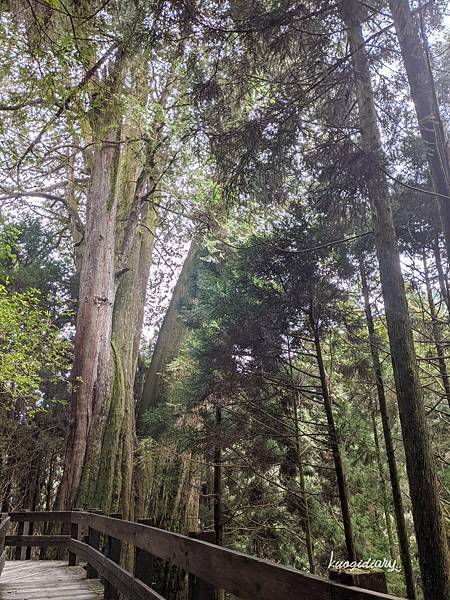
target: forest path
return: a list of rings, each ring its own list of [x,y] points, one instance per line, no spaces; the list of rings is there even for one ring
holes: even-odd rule
[[[0,600],[37,600],[52,599],[67,600],[71,599],[96,600],[103,597],[103,588],[98,579],[86,579],[85,571],[80,567],[68,567],[66,561],[38,561],[29,560],[25,561],[7,561],[0,582]]]

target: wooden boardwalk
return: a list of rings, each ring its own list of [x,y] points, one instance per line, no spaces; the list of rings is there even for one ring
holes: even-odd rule
[[[167,600],[153,589],[155,578],[155,556],[163,563],[175,566],[189,575],[188,596],[190,600],[216,600],[216,590],[223,590],[243,600],[389,600],[405,600],[385,593],[385,581],[375,581],[380,592],[360,588],[355,585],[344,585],[328,579],[247,555],[209,542],[159,529],[146,523],[123,520],[117,515],[105,516],[97,512],[81,511],[56,511],[50,512],[16,511],[0,517],[0,571],[7,553],[19,558],[24,556],[23,550],[28,547],[55,547],[68,550],[68,566],[62,561],[19,560],[7,562],[0,580],[0,600],[104,600],[117,600],[118,596],[131,600]],[[68,533],[58,535],[24,534],[27,523],[59,523]],[[124,546],[134,547],[135,555],[133,570],[128,570],[119,563]],[[86,562],[87,570],[75,566],[78,560]],[[364,584],[372,586],[374,579],[367,574]],[[16,534],[13,525],[18,524]]]
[[[97,600],[103,597],[103,588],[98,579],[86,579],[85,569],[78,567],[67,567],[67,561],[38,561],[30,560],[26,561],[7,561],[0,582],[0,600],[37,600],[52,599],[67,600],[71,599],[90,600]]]

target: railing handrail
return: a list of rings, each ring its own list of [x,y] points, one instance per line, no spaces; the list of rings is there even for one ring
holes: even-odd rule
[[[64,538],[64,545],[69,544],[69,551],[87,560],[104,577],[125,594],[130,593],[130,597],[162,599],[160,595],[127,572],[109,557],[105,557],[99,550],[74,537],[73,527],[96,531],[146,552],[161,559],[169,561],[191,574],[242,599],[275,600],[404,600],[391,595],[346,585],[269,561],[244,554],[227,548],[144,524],[106,516],[86,511],[60,512],[21,512],[10,513],[11,521],[44,521],[72,523],[72,536],[51,536],[55,538]]]

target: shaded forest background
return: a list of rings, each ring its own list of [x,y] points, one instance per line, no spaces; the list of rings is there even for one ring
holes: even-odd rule
[[[0,104],[0,510],[95,508],[132,519],[151,518],[157,526],[178,532],[213,531],[217,543],[325,576],[331,552],[341,559],[393,558],[400,571],[387,574],[391,593],[429,600],[444,600],[449,596],[448,519],[450,508],[449,440],[450,230],[450,175],[447,127],[450,116],[450,63],[447,1],[320,0],[313,2],[214,0],[14,0],[0,2],[1,81]],[[175,571],[161,569],[157,589],[173,598],[182,594],[183,581]]]

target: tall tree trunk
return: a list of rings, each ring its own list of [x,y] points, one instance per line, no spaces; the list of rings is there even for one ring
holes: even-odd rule
[[[384,173],[385,158],[382,149],[368,61],[361,25],[361,5],[355,0],[351,0],[341,4],[344,22],[347,28],[352,55],[363,148],[367,156],[368,169],[366,179],[367,190],[372,208],[373,221],[388,331],[406,458],[414,521],[425,596],[426,600],[444,599],[449,597],[449,565],[444,525],[437,480],[435,473],[421,385],[419,379],[412,332],[389,195],[387,179]]]
[[[214,521],[215,543],[222,546],[223,540],[222,505],[222,430],[222,412],[220,406],[216,406],[215,413],[216,431],[215,431],[214,464],[214,488],[213,492],[214,496]]]
[[[153,157],[143,169],[134,159],[137,150],[131,145],[124,151],[118,220],[124,225],[116,231],[116,254],[119,265],[124,243],[130,245],[124,267],[116,278],[116,289],[113,312],[111,342],[112,358],[108,367],[108,382],[105,404],[108,408],[105,419],[89,439],[90,452],[84,469],[80,500],[85,505],[95,505],[106,511],[119,509],[124,518],[133,518],[135,503],[133,499],[133,459],[135,448],[135,415],[134,386],[147,285],[151,263],[157,214],[150,199],[141,202],[151,178],[156,176]],[[133,212],[136,206],[140,215],[136,223]],[[128,231],[129,222],[134,222],[132,231]],[[132,234],[131,241],[125,238]]]
[[[415,599],[415,591],[414,576],[411,559],[400,484],[390,421],[387,406],[386,397],[379,355],[379,341],[377,337],[373,318],[365,266],[363,257],[360,256],[359,261],[360,273],[366,319],[373,370],[375,378],[379,407],[382,421],[383,431],[393,499],[397,533],[403,570],[408,598]]]
[[[305,515],[304,518],[304,526],[307,552],[310,572],[315,574],[316,570],[314,556],[314,551],[311,528],[310,509],[309,510],[308,496],[305,487],[305,482],[301,444],[298,409],[298,394],[294,399],[293,405],[294,413],[295,438],[296,442],[297,466],[299,475],[300,491],[304,506]]]
[[[430,313],[433,339],[436,350],[439,371],[447,400],[450,408],[450,381],[445,360],[444,349],[442,344],[440,326],[433,295],[427,259],[425,250],[423,253],[423,261],[425,281],[426,285],[428,302]]]
[[[349,505],[348,492],[342,460],[338,435],[335,424],[330,393],[324,365],[318,326],[314,319],[311,311],[311,325],[313,330],[316,355],[320,376],[321,386],[328,427],[328,434],[333,456],[344,529],[346,547],[348,560],[352,562],[357,560],[353,536],[350,510]]]
[[[92,424],[105,414],[106,407],[104,401],[107,386],[115,286],[115,257],[114,253],[117,204],[117,180],[120,167],[119,127],[105,133],[105,140],[96,148],[88,198],[83,256],[80,277],[79,300],[74,348],[74,361],[72,373],[73,393],[64,472],[59,493],[59,504],[61,508],[73,508],[77,498],[87,451],[87,446]]]
[[[389,0],[389,4],[401,50],[404,65],[407,73],[410,89],[415,108],[421,135],[426,145],[427,157],[429,163],[434,190],[443,196],[438,199],[439,213],[447,250],[447,258],[450,259],[450,190],[449,167],[445,136],[436,97],[433,77],[425,46],[421,38],[417,16],[412,13],[408,0]]]
[[[376,458],[378,471],[379,481],[383,503],[383,508],[390,553],[391,559],[395,560],[395,554],[394,541],[391,523],[388,497],[383,469],[383,464],[381,458],[381,454],[376,419],[376,414],[374,410],[372,413],[372,426],[374,437]]]

